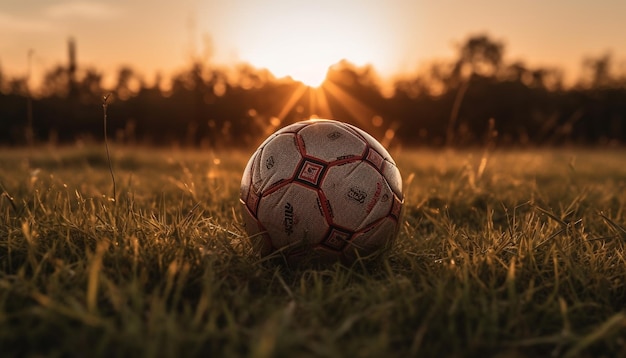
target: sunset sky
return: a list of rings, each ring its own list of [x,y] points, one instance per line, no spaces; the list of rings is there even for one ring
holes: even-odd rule
[[[417,0],[327,0],[306,1],[286,0],[188,0],[170,1],[126,0],[3,0],[0,4],[0,66],[9,76],[27,74],[29,50],[33,50],[32,69],[33,77],[41,76],[42,71],[67,62],[67,39],[72,36],[77,42],[79,65],[93,66],[110,74],[121,65],[129,65],[150,79],[158,69],[165,73],[187,66],[192,55],[209,56],[216,63],[248,62],[257,67],[266,67],[278,76],[290,75],[303,80],[325,73],[326,68],[344,58],[358,65],[371,63],[383,77],[414,71],[426,61],[453,57],[455,46],[471,34],[485,33],[506,43],[506,60],[520,59],[531,65],[559,66],[572,74],[579,70],[584,56],[600,56],[609,50],[622,66],[626,58],[626,0],[583,0],[474,1],[452,0],[433,1]]]

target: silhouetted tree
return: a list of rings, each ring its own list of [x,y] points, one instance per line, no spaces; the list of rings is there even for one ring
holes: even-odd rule
[[[453,75],[457,78],[461,78],[471,76],[475,74],[486,77],[493,77],[499,73],[502,61],[504,50],[504,45],[500,42],[493,40],[487,35],[483,34],[469,37],[458,49],[458,55],[453,72]]]
[[[611,53],[604,53],[606,54],[596,57],[589,57],[583,60],[583,70],[584,76],[583,81],[587,82],[589,87],[596,88],[608,87],[614,84],[613,78],[611,73],[613,62]]]
[[[104,94],[104,90],[102,86],[102,81],[103,75],[95,69],[89,67],[85,72],[81,79],[78,80],[77,87],[78,92],[80,96],[82,102],[93,103],[101,100],[102,95]]]
[[[69,79],[67,69],[60,65],[58,65],[53,68],[44,74],[44,77],[40,92],[43,97],[67,97],[69,93]]]
[[[129,67],[119,68],[116,84],[104,89],[102,73],[93,68],[83,68],[74,61],[75,71],[71,71],[72,64],[53,67],[45,73],[41,87],[30,97],[27,78],[9,77],[0,68],[0,144],[24,144],[28,102],[32,100],[33,128],[37,139],[56,138],[61,142],[70,142],[80,138],[102,139],[100,102],[102,94],[113,92],[114,100],[109,107],[109,129],[116,139],[130,143],[141,142],[162,145],[176,143],[192,146],[215,147],[237,145],[258,145],[262,137],[279,127],[306,118],[320,110],[317,102],[328,103],[335,118],[363,126],[379,138],[395,132],[395,140],[408,145],[444,145],[446,141],[455,146],[482,145],[487,137],[491,144],[518,145],[537,145],[624,143],[626,137],[626,73],[617,73],[614,58],[609,54],[587,58],[583,64],[583,75],[578,86],[565,88],[561,69],[529,66],[521,61],[504,61],[505,46],[502,42],[482,34],[469,37],[458,46],[456,58],[434,61],[417,73],[394,81],[394,95],[382,94],[373,66],[357,66],[345,60],[331,67],[322,95],[291,79],[275,79],[269,71],[258,69],[248,64],[240,64],[232,68],[221,68],[210,62],[210,56],[194,57],[188,66],[166,81],[159,75],[149,87],[141,75]],[[76,95],[69,95],[73,86]],[[172,83],[167,89],[164,82]]]
[[[4,93],[5,91],[5,76],[2,65],[2,63],[0,60],[0,93]]]
[[[141,88],[145,86],[143,78],[132,68],[128,66],[123,66],[118,70],[117,79],[114,91],[116,96],[121,99],[125,100],[136,94]]]

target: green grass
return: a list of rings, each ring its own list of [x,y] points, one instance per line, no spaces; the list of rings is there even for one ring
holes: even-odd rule
[[[626,356],[626,153],[618,150],[539,150],[494,152],[485,157],[479,152],[422,151],[395,153],[405,182],[405,213],[397,243],[384,259],[368,264],[293,269],[257,260],[243,232],[237,203],[240,176],[249,153],[168,151],[112,147],[118,199],[111,201],[112,183],[104,149],[0,150],[0,349],[2,356],[255,357],[509,356],[514,357],[555,356]]]

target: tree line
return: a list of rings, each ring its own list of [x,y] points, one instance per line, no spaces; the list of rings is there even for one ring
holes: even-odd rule
[[[321,88],[313,89],[289,78],[276,78],[268,71],[242,63],[226,69],[198,59],[168,79],[158,76],[150,85],[131,67],[120,68],[113,88],[105,88],[102,73],[96,69],[79,67],[71,55],[69,65],[60,65],[47,71],[38,91],[29,88],[27,77],[10,77],[0,71],[0,145],[31,145],[39,143],[70,143],[88,140],[97,141],[103,139],[102,114],[103,96],[111,93],[113,100],[107,106],[109,137],[126,144],[173,145],[212,147],[254,145],[276,128],[315,115],[329,116],[363,127],[386,144],[395,143],[407,146],[474,146],[489,143],[502,146],[581,145],[619,145],[626,141],[626,73],[617,73],[614,58],[609,54],[584,59],[580,76],[574,85],[565,85],[563,73],[559,68],[531,67],[520,61],[505,61],[505,44],[486,35],[480,34],[469,37],[458,46],[455,58],[433,62],[424,71],[393,80],[390,90],[383,90],[372,66],[357,67],[345,60],[331,67]]]

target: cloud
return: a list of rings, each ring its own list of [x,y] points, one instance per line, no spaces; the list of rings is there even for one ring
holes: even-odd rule
[[[72,1],[68,2],[54,4],[33,13],[28,16],[24,16],[20,14],[0,11],[0,32],[38,33],[49,32],[59,28],[59,21],[76,20],[109,20],[117,17],[122,13],[119,9],[113,6],[103,3],[91,1]]]
[[[52,29],[52,25],[48,21],[40,19],[35,19],[25,18],[10,14],[0,12],[0,28],[3,32],[5,31],[18,32],[29,32],[33,33],[46,32],[50,31]]]
[[[92,19],[96,20],[101,19],[111,19],[117,17],[119,13],[118,9],[105,3],[81,1],[73,1],[71,2],[61,3],[49,6],[45,9],[44,13],[47,17],[55,20],[66,19],[73,19],[77,18],[86,19]]]

